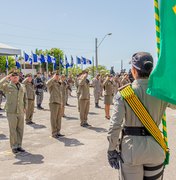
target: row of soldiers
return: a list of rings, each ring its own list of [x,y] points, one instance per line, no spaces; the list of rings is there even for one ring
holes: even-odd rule
[[[105,118],[110,119],[110,105],[113,104],[113,96],[118,92],[118,88],[127,84],[131,82],[131,81],[128,74],[126,73],[123,74],[114,76],[107,74],[104,76],[97,74],[95,78],[93,78],[91,83],[90,84],[94,89],[93,93],[94,93],[95,108],[102,108],[99,106],[99,102],[100,98],[103,96],[103,92],[104,90],[104,94],[105,114]],[[81,125],[85,126],[89,126],[87,124],[87,115],[89,107],[89,101],[90,97],[89,88],[89,80],[87,79],[88,73],[87,71],[83,71],[83,72],[79,74],[75,80],[75,85],[77,90],[78,106],[78,111],[80,112]],[[84,86],[82,82],[84,78],[85,79]],[[85,116],[84,118],[81,114],[85,114]]]
[[[37,97],[37,108],[43,109],[41,105],[43,98],[43,88],[45,84],[50,93],[50,97],[49,104],[51,115],[50,117],[52,133],[52,137],[57,138],[64,135],[60,134],[61,124],[61,117],[64,116],[64,108],[68,99],[67,96],[68,83],[67,83],[65,75],[59,75],[58,73],[54,73],[52,77],[46,82],[41,81],[40,77],[40,73],[37,73],[37,77],[33,81],[32,74],[27,74],[25,79],[20,84],[19,79],[20,81],[19,73],[13,72],[6,76],[0,80],[0,90],[5,94],[6,98],[6,103],[5,107],[8,121],[9,125],[10,137],[10,143],[13,153],[24,152],[26,151],[22,147],[22,143],[24,127],[24,116],[26,113],[26,124],[31,124],[35,123],[32,120],[34,110],[35,92]],[[40,83],[39,80],[37,80],[40,79]]]
[[[25,78],[20,84],[20,78],[18,72],[14,72],[0,80],[0,88],[6,97],[6,106],[7,118],[9,123],[10,133],[10,143],[13,153],[24,152],[24,150],[21,146],[22,144],[23,131],[24,127],[24,114],[26,114],[26,124],[33,124],[32,118],[33,118],[34,109],[35,93],[36,95],[36,99],[37,107],[39,110],[43,109],[42,105],[44,91],[46,86],[50,94],[49,102],[50,112],[51,131],[52,137],[57,138],[64,136],[64,135],[60,133],[61,129],[61,119],[64,115],[65,105],[67,105],[68,97],[68,93],[71,89],[70,84],[74,83],[71,79],[67,80],[66,79],[65,75],[61,75],[57,72],[53,73],[49,80],[45,81],[39,72],[34,80],[33,79],[32,74],[27,74]],[[91,84],[88,78],[88,71],[83,71],[75,80],[75,85],[77,88],[78,106],[78,110],[80,113],[80,127],[86,127],[90,126],[87,121],[88,121],[88,116],[90,104],[90,85],[94,86],[95,107],[99,107],[98,102],[102,92],[103,91],[100,87],[104,86],[105,93],[104,94],[107,100],[106,96],[109,96],[107,86],[107,80],[109,81],[111,86],[117,87],[119,87],[124,80],[119,82],[119,77],[111,77],[110,75],[106,75],[105,79],[101,79],[99,74],[93,79]],[[114,88],[112,95],[116,92],[117,88]],[[115,81],[118,85],[115,86]],[[106,102],[105,107],[106,109]]]

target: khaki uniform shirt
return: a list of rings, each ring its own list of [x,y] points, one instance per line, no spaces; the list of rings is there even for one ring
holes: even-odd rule
[[[154,139],[152,136],[124,136],[122,140],[121,145],[122,151],[121,149],[122,156],[124,163],[132,165],[151,164],[158,164],[163,162],[165,158],[165,154],[163,150],[160,146]],[[115,98],[113,114],[111,119],[109,133],[108,131],[109,149],[111,151],[119,148],[119,136],[123,126],[134,127],[143,127],[141,122],[131,109],[128,104],[124,101],[119,92],[118,92]],[[134,89],[135,93],[146,108],[151,116],[158,126],[160,125],[163,114],[165,111],[167,106],[172,106],[167,103],[154,97],[150,96],[146,94],[146,90],[148,86],[148,79],[137,79],[132,84],[132,88]],[[175,108],[175,106],[172,107]]]
[[[104,88],[104,95],[112,96],[113,94],[113,82],[112,82],[109,80],[105,80],[103,84]]]
[[[50,100],[49,98],[50,103],[56,103],[61,104],[61,84],[60,82],[55,80],[52,78],[46,82],[46,84],[50,94]]]
[[[26,90],[27,94],[27,98],[30,100],[34,100],[35,98],[35,91],[33,83],[29,82],[28,81],[27,77],[26,79],[24,79],[22,83],[25,85]]]
[[[80,97],[79,95],[79,99],[85,100],[89,100],[90,98],[90,97],[89,83],[87,83],[87,81],[86,77],[85,77],[79,80],[79,88],[78,86]]]
[[[124,78],[126,77],[122,78],[121,82],[121,86],[123,86],[131,82],[129,81],[131,80]]]
[[[27,99],[26,90],[25,88],[22,84],[18,83],[19,86],[19,90],[15,84],[6,80],[6,77],[0,80],[0,89],[5,93],[6,97],[6,103],[5,108],[7,113],[12,113],[19,114],[24,113],[24,109],[27,109]]]
[[[94,88],[94,93],[100,93],[101,91],[101,83],[99,79],[94,78],[92,81],[92,85]]]
[[[66,96],[67,86],[67,82],[63,81],[61,83],[61,101],[64,106],[66,103]]]

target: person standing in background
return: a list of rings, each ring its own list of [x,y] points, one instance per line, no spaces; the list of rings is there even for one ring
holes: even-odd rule
[[[54,73],[53,77],[46,82],[46,84],[50,94],[49,104],[50,110],[50,119],[51,125],[52,137],[54,138],[58,138],[63,136],[65,136],[60,133],[61,127],[61,84],[60,80],[59,73],[55,72],[57,73]]]
[[[104,96],[105,112],[105,117],[106,119],[110,119],[110,105],[112,105],[113,95],[113,84],[111,76],[108,74],[106,74],[106,78],[103,84],[104,88]]]
[[[36,99],[37,107],[39,110],[44,109],[41,105],[43,100],[44,94],[44,87],[45,83],[44,82],[41,78],[41,73],[39,72],[38,71],[37,76],[34,80],[35,90],[36,88],[36,97],[37,95]]]
[[[97,74],[95,78],[93,78],[92,83],[93,89],[94,87],[94,92],[95,106],[97,108],[101,108],[99,105],[99,100],[101,92],[101,85],[100,78],[100,74]]]
[[[26,110],[26,118],[25,120],[27,125],[34,124],[34,122],[32,120],[34,111],[34,107],[35,93],[33,81],[32,74],[27,74],[25,79],[24,79],[22,83],[25,85],[27,96],[28,102],[28,106]]]
[[[89,84],[89,80],[87,79],[88,75],[88,72],[87,71],[83,71],[83,72],[80,78],[79,83],[79,91],[80,95],[79,95],[80,111],[80,118],[81,124],[79,124],[83,127],[87,127],[90,126],[87,122],[88,118],[88,116],[90,105],[90,95]]]

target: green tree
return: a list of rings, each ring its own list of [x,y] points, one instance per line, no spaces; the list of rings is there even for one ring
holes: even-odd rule
[[[68,75],[73,75],[71,76],[76,77],[76,75],[82,72],[82,69],[80,67],[76,67],[76,66],[75,64],[72,68],[68,68]],[[63,73],[66,75],[66,70],[64,67]]]
[[[110,73],[110,71],[105,67],[107,66],[98,65],[98,73],[102,74],[103,75],[107,74],[105,73]],[[95,66],[91,66],[85,69],[88,71],[89,71],[89,73],[92,77],[96,75],[96,67]]]
[[[4,56],[0,56],[0,71],[1,73],[5,73],[6,71],[6,57]],[[8,59],[8,70],[11,70],[15,68],[15,59],[14,58],[9,56]]]
[[[35,53],[39,55],[41,54],[46,55],[50,55],[56,58],[56,62],[57,66],[56,68],[58,71],[59,69],[61,73],[62,72],[62,68],[63,69],[60,64],[60,59],[63,59],[64,57],[64,53],[61,49],[57,48],[52,48],[48,50],[47,49],[43,51],[44,50],[39,49],[41,50],[36,49],[35,52]],[[52,63],[48,65],[49,72],[50,70],[52,73],[53,69],[53,65]],[[46,71],[46,63],[43,63],[42,65],[42,69],[43,67]]]

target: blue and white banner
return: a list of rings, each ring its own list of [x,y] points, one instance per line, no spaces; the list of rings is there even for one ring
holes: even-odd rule
[[[71,66],[69,64],[68,62],[66,54],[65,56],[65,65],[66,69]]]
[[[81,58],[80,58],[76,56],[76,60],[77,64],[82,64],[82,62]]]
[[[24,52],[24,58],[25,62],[28,62],[29,60],[29,55],[28,54]]]
[[[21,65],[18,61],[18,56],[16,54],[15,59],[15,65],[17,68],[18,69],[22,68],[21,67]]]
[[[71,56],[71,60],[70,67],[72,68],[74,65],[74,61],[72,55]]]

